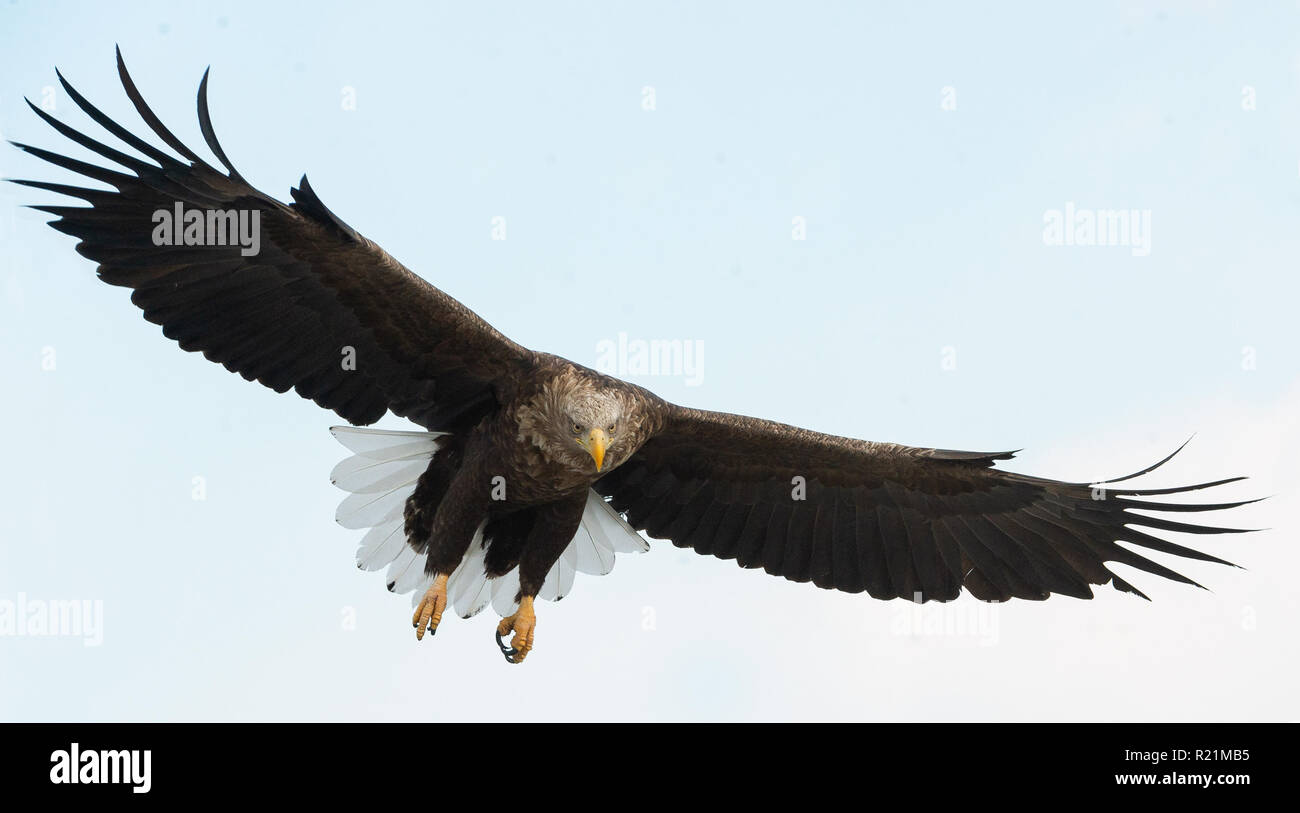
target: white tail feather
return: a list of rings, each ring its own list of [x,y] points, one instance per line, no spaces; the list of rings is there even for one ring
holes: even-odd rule
[[[594,539],[598,539],[613,551],[621,553],[643,553],[651,549],[648,541],[629,525],[625,519],[617,512],[598,494],[593,490],[589,490],[582,522]]]
[[[578,554],[579,541],[575,536],[575,540],[569,544],[548,574],[538,594],[540,598],[550,601],[558,601],[563,598],[571,591],[577,569],[576,565]],[[580,527],[578,534],[584,533]]]
[[[409,483],[415,482],[428,466],[429,454],[423,453],[413,458],[405,457],[389,461],[378,461],[372,458],[355,456],[342,461],[331,473],[331,482],[343,490],[355,493],[366,493],[385,492]]]
[[[386,575],[386,582],[390,591],[401,594],[413,589],[424,577],[422,558],[412,549],[407,545],[390,565]]]
[[[596,575],[605,575],[612,571],[614,563],[614,550],[597,541],[581,523],[569,548],[574,548],[576,554],[574,566],[577,571],[587,574]]]
[[[363,529],[373,527],[402,517],[406,500],[414,490],[415,480],[402,484],[386,492],[376,493],[355,493],[344,499],[336,512],[336,521],[345,528],[354,529]]]
[[[435,432],[378,430],[346,426],[330,427],[331,434],[341,443],[356,454],[369,457],[377,455],[382,459],[390,459],[383,453],[401,445],[420,443],[427,444],[429,457],[437,450],[436,439],[447,434]]]
[[[520,585],[519,575],[517,566],[505,575],[492,580],[492,591],[491,604],[495,612],[503,618],[514,614],[519,606],[516,598]]]
[[[399,518],[389,522],[375,526],[364,536],[356,555],[358,568],[367,571],[377,570],[389,564],[401,551],[405,544],[404,519]]]
[[[404,507],[431,458],[437,453],[440,433],[332,427],[331,434],[355,454],[339,463],[331,472],[331,482],[350,493],[336,511],[336,520],[347,529],[368,529],[357,551],[357,567],[370,572],[387,567],[385,582],[393,593],[413,592],[411,604],[416,605],[433,581],[424,572],[424,558],[405,543]],[[538,597],[556,602],[571,592],[577,572],[603,576],[613,569],[616,553],[649,551],[649,545],[596,491],[589,491],[579,530],[546,577]],[[519,575],[517,567],[500,578],[488,579],[485,570],[486,549],[480,525],[463,559],[448,580],[448,603],[457,614],[468,619],[490,604],[501,617],[513,614],[518,608]]]

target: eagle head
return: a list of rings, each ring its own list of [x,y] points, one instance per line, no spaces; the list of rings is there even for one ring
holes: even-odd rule
[[[623,393],[575,371],[558,376],[544,387],[542,393],[520,412],[520,436],[540,449],[545,457],[577,472],[595,474],[607,472],[623,461],[629,452],[626,442],[627,405]]]

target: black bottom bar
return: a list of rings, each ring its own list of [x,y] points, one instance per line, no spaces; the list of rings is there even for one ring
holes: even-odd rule
[[[480,796],[483,804],[531,803],[550,793],[556,802],[678,801],[691,791],[714,786],[729,798],[785,791],[810,801],[830,792],[843,801],[881,802],[884,787],[904,801],[929,802],[946,799],[1028,801],[1088,799],[1103,791],[1118,798],[1181,799],[1193,792],[1206,799],[1238,799],[1263,790],[1289,795],[1295,780],[1294,728],[1262,724],[1169,725],[1129,724],[903,724],[823,726],[528,725],[231,724],[13,724],[0,727],[0,772],[6,793],[27,792],[43,799],[162,799],[181,802],[247,801],[284,793],[302,801],[372,794],[376,802],[436,808],[448,784]]]

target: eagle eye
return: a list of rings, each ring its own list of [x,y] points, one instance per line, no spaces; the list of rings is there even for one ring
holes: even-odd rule
[[[575,435],[581,434],[582,428],[580,424],[574,422],[572,425],[572,430]]]

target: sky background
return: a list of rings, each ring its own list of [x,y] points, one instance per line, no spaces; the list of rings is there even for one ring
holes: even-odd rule
[[[236,167],[257,187],[284,200],[302,172],[338,216],[519,342],[593,365],[602,340],[682,340],[704,348],[698,387],[676,374],[633,378],[679,404],[757,415],[842,435],[958,449],[1025,450],[1004,468],[1076,481],[1129,474],[1197,435],[1181,455],[1146,481],[1152,488],[1248,473],[1222,499],[1275,495],[1221,521],[1271,531],[1195,541],[1246,569],[1181,562],[1177,569],[1211,588],[1210,593],[1113,566],[1155,601],[1098,588],[1096,601],[911,606],[797,585],[661,543],[601,578],[582,576],[565,602],[539,605],[537,648],[523,667],[507,667],[491,639],[495,616],[445,620],[436,638],[415,643],[407,601],[352,565],[359,532],[338,528],[329,469],[347,454],[325,430],[341,420],[292,395],[277,395],[173,346],[38,213],[18,207],[56,196],[7,184],[0,188],[0,429],[0,599],[103,601],[103,644],[89,647],[76,637],[0,637],[0,720],[1300,720],[1296,523],[1300,443],[1300,274],[1300,9],[1280,3],[999,4],[620,4],[38,3],[0,0],[0,134],[86,158],[25,108],[24,96],[112,144],[56,86],[55,66],[96,105],[140,134],[147,133],[115,79],[115,42],[154,111],[202,154],[193,95],[208,64],[213,123]],[[1151,211],[1150,255],[1121,246],[1045,246],[1044,212],[1075,207]],[[70,174],[4,145],[0,176],[69,181]],[[506,240],[493,240],[493,218],[505,218]]]

